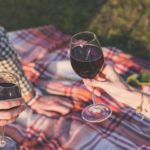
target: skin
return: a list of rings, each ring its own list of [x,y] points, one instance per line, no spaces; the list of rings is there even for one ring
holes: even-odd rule
[[[3,126],[16,120],[16,119],[19,115],[25,108],[25,105],[23,105],[24,101],[22,98],[18,98],[16,99],[10,100],[0,101],[0,126]]]
[[[83,79],[83,81],[85,85],[91,92],[94,87],[94,91],[97,96],[101,96],[101,92],[105,91],[107,93],[116,100],[121,103],[123,103],[135,109],[136,109],[136,107],[140,105],[142,97],[141,98],[142,93],[128,86],[127,84],[118,74],[113,68],[112,66],[108,65],[106,65],[102,71],[102,72],[93,79],[89,80],[90,79]],[[143,105],[143,110],[148,110],[146,111],[142,111],[142,114],[146,117],[150,118],[150,101],[150,96],[146,94],[143,93],[143,102],[142,107]],[[122,94],[117,94],[120,93]],[[132,102],[131,100],[132,98]]]
[[[62,98],[61,97],[61,101],[59,97],[51,96],[42,96],[36,101],[31,106],[31,108],[40,114],[46,115],[46,116],[50,117],[52,114],[52,112],[55,112],[60,115],[65,115],[69,113],[73,107],[73,104],[69,101],[66,100],[68,99]]]

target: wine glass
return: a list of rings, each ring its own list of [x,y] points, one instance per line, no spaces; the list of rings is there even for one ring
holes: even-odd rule
[[[20,87],[19,86],[17,77],[13,74],[12,73],[4,72],[0,72],[0,101],[11,100],[15,100],[17,98],[21,97]],[[17,150],[17,146],[16,142],[9,137],[5,136],[4,135],[4,126],[0,126],[1,131],[0,140],[0,150]]]
[[[80,77],[85,78],[91,79],[95,77],[102,69],[104,64],[104,58],[103,54],[102,49],[96,35],[92,32],[86,31],[82,31],[84,32],[80,32],[72,36],[70,44],[70,56],[71,64],[73,69]],[[93,104],[88,106],[82,110],[82,118],[86,121],[95,123],[104,121],[110,117],[112,113],[111,109],[104,104],[97,104],[96,101],[94,93],[94,87],[92,91],[92,96]]]

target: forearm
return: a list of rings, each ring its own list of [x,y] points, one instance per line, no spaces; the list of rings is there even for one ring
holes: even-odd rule
[[[150,118],[150,95],[142,93],[139,91],[132,91],[121,89],[120,88],[120,92],[121,94],[117,96],[117,94],[113,93],[112,96],[118,101],[122,103],[127,105],[128,106],[133,107],[131,108],[135,109],[139,106],[141,105],[142,107],[142,111],[141,113],[145,116],[149,118]]]
[[[125,90],[122,94],[121,92],[121,97],[118,99],[120,99],[120,103],[121,102],[135,109],[136,109],[137,106],[140,105],[141,101],[141,94],[139,92],[135,91],[131,91]]]
[[[143,108],[142,112],[146,117],[150,118],[150,95],[144,94],[143,97]]]

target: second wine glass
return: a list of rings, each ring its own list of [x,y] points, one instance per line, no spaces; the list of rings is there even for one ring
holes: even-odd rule
[[[104,64],[104,56],[102,50],[102,49],[96,35],[92,32],[86,31],[82,32],[80,32],[72,36],[70,46],[70,56],[71,64],[73,69],[80,77],[85,78],[91,79],[95,77],[102,69],[102,68]],[[97,104],[96,101],[94,93],[94,89],[93,88],[92,95],[93,104],[90,105],[83,109],[82,114],[82,118],[86,121],[95,123],[104,121],[110,117],[112,113],[111,109],[104,104]]]
[[[21,97],[21,93],[20,88],[17,77],[13,74],[8,72],[0,72],[0,101],[11,101],[16,100],[16,99]],[[10,137],[4,136],[4,126],[0,126],[0,150],[17,150],[17,143],[12,139]]]

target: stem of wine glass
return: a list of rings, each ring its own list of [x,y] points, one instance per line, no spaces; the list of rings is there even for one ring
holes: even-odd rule
[[[4,126],[0,126],[0,147],[4,147],[5,143],[4,136]]]
[[[93,104],[96,105],[96,98],[94,92],[94,88],[92,88],[92,96]]]

